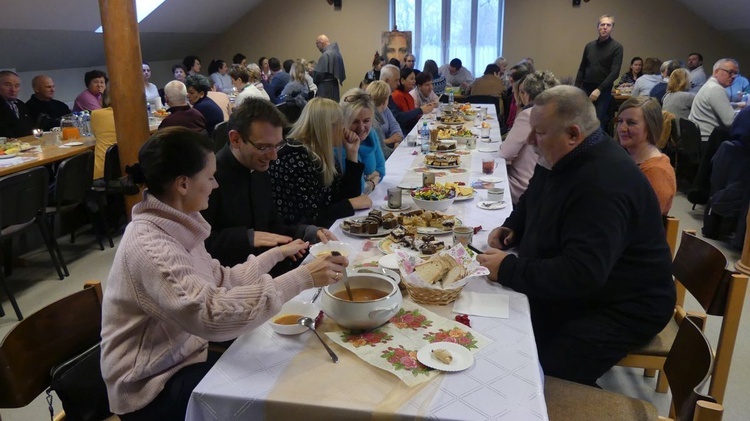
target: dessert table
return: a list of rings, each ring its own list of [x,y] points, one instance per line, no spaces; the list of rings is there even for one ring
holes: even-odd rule
[[[337,326],[328,317],[317,330],[340,357],[340,364],[333,364],[316,338],[309,331],[293,337],[275,334],[268,323],[238,338],[229,348],[194,390],[189,403],[186,420],[303,419],[307,420],[358,419],[525,420],[548,420],[543,391],[543,375],[539,365],[527,298],[483,277],[470,279],[463,291],[508,295],[509,318],[471,317],[471,330],[486,340],[481,348],[475,352],[473,365],[464,371],[441,374],[418,386],[409,387],[392,374],[367,363],[325,335]],[[499,160],[493,176],[503,179],[493,185],[505,188],[504,199],[507,206],[496,210],[481,209],[476,205],[486,199],[486,190],[478,188],[473,199],[455,202],[446,212],[457,216],[463,224],[483,228],[474,235],[473,245],[480,249],[487,248],[487,237],[491,229],[502,224],[512,210],[504,160]],[[404,141],[386,162],[386,175],[371,194],[374,210],[386,205],[387,189],[406,183],[420,183],[424,162],[419,146],[409,147]],[[483,157],[497,156],[500,133],[493,107],[488,105],[494,143],[478,141],[476,150],[460,151],[462,164],[455,172],[435,168],[437,182],[462,181],[468,185],[482,177],[481,162]],[[351,267],[372,266],[382,254],[376,245],[379,240],[350,235],[342,231],[338,220],[330,229],[338,238],[352,245],[357,252],[349,257]],[[422,305],[427,310],[453,323],[452,304],[444,306]],[[302,292],[295,300],[310,301],[316,290]],[[414,206],[409,194],[403,194],[403,203]],[[403,302],[411,308],[415,305],[405,296]],[[449,242],[451,235],[440,236]]]

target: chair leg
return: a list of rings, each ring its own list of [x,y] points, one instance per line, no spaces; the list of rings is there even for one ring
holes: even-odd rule
[[[69,276],[69,272],[64,260],[58,243],[54,234],[54,230],[50,227],[48,231],[50,237],[50,241],[53,248],[56,252],[60,264],[66,277]],[[46,226],[46,222],[43,221],[42,224]],[[54,214],[53,217],[54,219]]]
[[[96,238],[101,250],[102,251],[106,250],[105,249],[102,238],[101,227],[95,219],[93,213],[85,202],[80,205],[83,207]]]
[[[658,375],[656,388],[656,392],[661,393],[666,393],[669,389],[668,379],[667,378],[664,374],[663,370],[660,370]]]
[[[57,258],[53,244],[51,240],[51,234],[49,230],[44,221],[44,216],[40,216],[38,221],[38,225],[42,235],[44,241],[50,254],[51,258],[61,281],[65,277],[60,263]]]
[[[2,245],[3,249],[4,263],[3,261],[4,268],[3,268],[5,276],[10,276],[12,273],[12,265],[13,261],[12,256],[12,239],[8,239]]]
[[[7,285],[5,278],[0,270],[0,283],[11,303],[17,316],[19,321],[23,320],[23,316],[20,309],[14,296]],[[3,313],[4,316],[4,310]]]
[[[644,377],[648,377],[651,378],[656,376],[657,372],[657,370],[651,369],[644,369]]]

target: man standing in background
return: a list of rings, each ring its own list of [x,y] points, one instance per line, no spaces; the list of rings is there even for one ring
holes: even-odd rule
[[[331,43],[326,35],[319,35],[316,40],[316,46],[322,54],[315,67],[313,74],[313,80],[317,84],[318,88],[317,96],[331,99],[337,102],[340,100],[340,86],[346,78],[345,71],[344,62],[337,43]]]
[[[690,53],[688,57],[687,66],[689,71],[690,83],[690,88],[689,92],[697,93],[707,80],[707,77],[703,68],[703,56],[699,53]]]
[[[611,33],[615,23],[614,17],[610,15],[602,15],[598,22],[598,36],[597,40],[589,42],[585,47],[580,65],[577,74],[575,84],[586,92],[596,108],[596,112],[601,124],[602,128],[606,128],[608,121],[608,110],[612,97],[611,92],[613,84],[618,76],[622,65],[623,55],[623,46],[612,38]]]

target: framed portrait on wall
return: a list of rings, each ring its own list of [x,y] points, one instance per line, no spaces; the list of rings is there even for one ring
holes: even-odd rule
[[[412,31],[382,31],[381,42],[382,50],[381,55],[385,58],[386,64],[391,58],[396,58],[402,65],[404,60],[405,55],[412,52]]]

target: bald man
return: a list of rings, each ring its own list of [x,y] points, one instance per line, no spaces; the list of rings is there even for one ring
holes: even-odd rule
[[[313,72],[313,81],[317,84],[318,88],[317,96],[331,99],[338,102],[340,98],[340,86],[346,78],[345,71],[344,62],[337,43],[331,43],[327,36],[322,34],[316,38],[316,46],[322,54]]]
[[[70,109],[65,103],[54,99],[55,89],[54,81],[48,75],[37,75],[32,80],[32,86],[34,93],[26,103],[30,115],[36,126],[46,131],[51,130],[51,128],[59,126],[61,117],[71,113]]]

